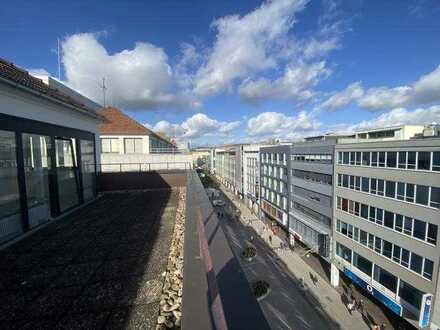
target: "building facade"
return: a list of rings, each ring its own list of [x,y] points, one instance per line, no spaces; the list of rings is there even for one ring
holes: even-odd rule
[[[56,219],[96,197],[96,154],[99,154],[99,143],[98,124],[102,119],[99,113],[85,106],[70,96],[50,87],[41,80],[32,76],[27,72],[4,60],[0,60],[0,243],[6,242],[34,229],[51,220]]]
[[[288,204],[289,194],[290,178],[289,174],[290,170],[290,145],[276,145],[274,146],[260,148],[260,196],[261,202],[260,206],[261,212],[261,216],[266,219],[276,221],[284,230],[288,230],[288,224],[289,202]]]
[[[290,159],[291,163],[289,223],[290,242],[293,244],[295,239],[301,241],[329,262],[331,255],[331,245],[333,210],[333,166],[334,148],[337,140],[296,143],[291,147]]]
[[[223,183],[227,188],[234,192],[234,194],[242,198],[243,196],[243,166],[242,162],[243,152],[243,144],[238,144],[236,145],[226,145],[215,149],[215,174],[219,181]]]
[[[264,145],[255,144],[250,145],[243,146],[243,193],[246,205],[251,210],[256,214],[260,213],[259,212],[260,204],[260,158],[259,154],[260,152],[260,148]]]
[[[440,139],[427,139],[341,144],[336,145],[335,151],[337,156],[334,173],[334,223],[333,227],[334,245],[334,258],[332,266],[332,277],[336,267],[358,285],[364,288],[391,310],[415,324],[419,322],[440,324],[440,305],[438,301],[439,255],[438,227],[440,223]]]

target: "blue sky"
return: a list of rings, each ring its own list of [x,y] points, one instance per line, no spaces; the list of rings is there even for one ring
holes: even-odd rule
[[[62,41],[63,81],[101,103],[103,97],[98,85],[102,77],[106,78],[110,103],[123,109],[139,121],[167,134],[199,145],[243,141],[258,141],[273,137],[296,139],[309,135],[332,131],[343,131],[405,123],[422,124],[440,120],[440,3],[434,0],[406,1],[309,1],[303,0],[243,1],[31,1],[18,0],[4,4],[0,9],[0,32],[9,38],[2,45],[0,56],[30,70],[43,70],[57,76],[57,59],[54,51],[59,37]]]

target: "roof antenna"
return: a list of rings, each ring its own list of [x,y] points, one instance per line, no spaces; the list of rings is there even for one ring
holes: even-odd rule
[[[103,105],[105,109],[106,106],[106,92],[107,88],[105,84],[105,77],[103,77],[102,80],[102,85],[100,85],[101,90],[102,88],[103,96]]]

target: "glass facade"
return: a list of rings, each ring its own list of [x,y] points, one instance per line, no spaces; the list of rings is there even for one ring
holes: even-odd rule
[[[95,168],[95,135],[89,132],[58,126],[36,121],[0,114],[0,244],[8,241],[52,219],[56,218],[68,210],[94,198],[96,189]]]

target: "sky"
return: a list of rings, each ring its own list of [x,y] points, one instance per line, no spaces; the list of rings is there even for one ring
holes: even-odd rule
[[[68,85],[99,103],[103,104],[102,77],[106,83],[106,104],[118,107],[143,124],[178,140],[191,142],[193,146],[262,141],[272,138],[296,140],[308,136],[332,132],[344,132],[402,124],[421,124],[440,123],[440,4],[437,0],[342,1],[332,0],[273,0],[269,1],[229,0],[93,1],[36,1],[17,0],[4,3],[0,8],[0,33],[4,38],[0,51],[0,56],[34,73],[48,73],[58,78],[57,40],[60,40],[61,79]]]

